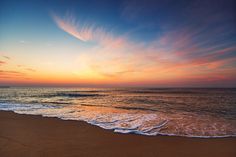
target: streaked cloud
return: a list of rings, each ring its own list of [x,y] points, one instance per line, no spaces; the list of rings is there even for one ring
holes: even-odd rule
[[[72,14],[68,14],[64,17],[60,17],[55,14],[52,14],[52,17],[55,22],[59,28],[71,35],[80,40],[86,42],[86,41],[90,41],[105,42],[105,40],[110,40],[108,39],[112,37],[104,30],[104,28],[97,26],[93,24],[87,23],[82,22],[77,20]]]
[[[4,58],[8,60],[12,59],[8,56],[1,56]]]
[[[111,80],[117,79],[129,82],[136,81],[146,82],[145,81],[160,83],[169,80],[171,83],[172,77],[179,81],[180,78],[190,81],[191,80],[203,80],[203,78],[210,80],[224,80],[232,78],[235,74],[236,66],[231,66],[236,59],[234,55],[232,56],[236,49],[234,43],[230,43],[227,38],[230,34],[225,26],[215,27],[205,33],[202,33],[209,29],[208,26],[203,26],[196,29],[187,26],[163,33],[164,34],[148,42],[134,42],[127,34],[116,36],[110,32],[101,27],[96,27],[95,24],[85,24],[75,21],[79,21],[72,15],[61,18],[53,14],[53,17],[59,28],[80,40],[87,42],[88,41],[96,41],[98,44],[79,54],[77,59],[79,72],[75,72],[79,77],[84,78],[88,77],[100,79]],[[219,39],[222,39],[219,44],[210,44],[214,42],[218,42]],[[224,78],[219,76],[224,74]]]
[[[32,78],[32,82],[62,83],[111,84],[122,84],[127,85],[131,84],[158,85],[182,85],[186,84],[195,85],[201,85],[222,83],[235,82],[236,78],[236,44],[235,9],[232,4],[233,0],[226,1],[222,0],[216,2],[212,0],[201,1],[197,0],[189,1],[178,1],[170,0],[166,1],[160,0],[131,0],[119,2],[120,1],[106,3],[96,2],[97,5],[76,7],[74,11],[66,6],[49,15],[52,21],[47,20],[47,14],[43,13],[39,13],[32,14],[32,18],[23,18],[22,25],[14,31],[7,27],[5,35],[2,39],[1,50],[5,52],[0,54],[0,76],[2,81],[5,78],[11,78],[13,82],[26,82],[19,78]],[[36,15],[42,15],[32,25],[32,31],[27,24],[32,21],[27,20],[33,19]],[[67,13],[63,15],[64,9],[68,9],[76,14]],[[18,20],[11,20],[17,25]],[[78,44],[73,40],[69,39],[78,39]],[[104,10],[104,13],[99,7],[100,4]],[[42,22],[42,26],[38,25],[38,21]],[[51,5],[48,9],[55,9]],[[68,7],[72,4],[68,2]],[[52,26],[50,22],[55,22]],[[12,53],[4,53],[8,51]]]
[[[25,70],[32,72],[36,72],[36,70],[31,68],[25,68]]]
[[[1,78],[13,78],[25,76],[25,74],[21,72],[17,71],[2,70],[0,70],[0,74]]]
[[[8,80],[12,80],[12,81],[16,80],[18,81],[23,80],[27,80],[31,78],[33,72],[34,74],[36,71],[36,70],[32,68],[31,69],[29,65],[25,66],[27,65],[16,64],[15,61],[17,60],[11,58],[6,55],[2,55],[2,58],[6,59],[4,60],[6,61],[1,61],[0,59],[0,80],[2,81],[7,79]],[[6,66],[1,66],[1,65],[5,65]]]
[[[0,66],[4,64],[6,64],[6,62],[0,60]]]

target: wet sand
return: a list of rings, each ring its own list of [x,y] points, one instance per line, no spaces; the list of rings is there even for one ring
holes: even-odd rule
[[[65,121],[55,118],[47,118],[39,116],[21,115],[10,112],[0,111],[0,156],[3,157],[127,157],[196,157],[236,157],[236,138],[222,138],[206,139],[181,137],[159,136],[152,137],[130,134],[122,134],[114,133],[109,130],[105,130],[95,126],[90,125],[84,122],[76,121]]]

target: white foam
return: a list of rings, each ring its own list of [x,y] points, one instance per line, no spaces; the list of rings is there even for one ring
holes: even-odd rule
[[[131,111],[127,111],[113,110],[90,107],[72,106],[74,105],[64,106],[54,106],[38,104],[28,104],[0,103],[0,110],[9,111],[13,111],[20,114],[41,115],[45,117],[56,117],[65,120],[80,120],[85,121],[90,124],[98,126],[102,128],[107,129],[113,130],[118,133],[131,133],[152,136],[158,135],[179,136],[191,137],[206,138],[212,138],[225,137],[236,136],[236,129],[235,125],[225,124],[225,121],[221,121],[217,119],[210,119],[210,117],[205,117],[199,118],[199,116],[190,115],[186,117],[186,114],[180,115],[177,114],[173,115],[168,115],[160,113],[141,112]],[[212,121],[212,125],[208,125],[211,123]]]

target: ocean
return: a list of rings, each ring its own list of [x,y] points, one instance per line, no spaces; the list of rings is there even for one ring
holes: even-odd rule
[[[9,111],[13,111],[19,114],[42,115],[44,117],[56,117],[65,120],[74,120],[85,121],[90,124],[98,126],[105,129],[109,129],[119,133],[131,133],[152,136],[159,135],[180,136],[193,137],[210,138],[236,136],[236,89],[230,88],[179,88],[48,88],[32,88],[12,87],[10,88],[0,88],[0,110]]]

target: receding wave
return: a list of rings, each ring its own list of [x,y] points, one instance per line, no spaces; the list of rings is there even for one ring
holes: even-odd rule
[[[72,105],[66,106],[34,104],[22,104],[4,103],[0,103],[0,110],[11,111],[21,114],[41,115],[47,117],[57,117],[64,120],[79,120],[86,121],[87,123],[101,127],[105,129],[109,129],[119,133],[131,133],[151,136],[160,135],[178,136],[195,137],[207,138],[218,137],[236,136],[236,127],[233,121],[231,122],[220,119],[220,120],[213,117],[194,117],[194,115],[168,115],[160,113],[138,112],[135,111],[135,108],[127,110],[130,112],[122,112],[119,110],[123,108],[117,108],[111,110],[111,108],[103,109],[99,106],[82,106]]]
[[[89,97],[100,96],[102,95],[96,94],[89,94],[75,93],[58,93],[54,96],[68,97]]]
[[[148,108],[138,107],[120,107],[117,106],[113,108],[128,110],[137,110],[150,111],[156,111],[158,110]]]
[[[148,108],[140,107],[132,107],[118,106],[111,106],[101,105],[97,105],[83,104],[79,104],[82,106],[96,107],[100,107],[113,108],[127,110],[136,110],[151,111],[156,111],[158,110]]]
[[[63,104],[61,105],[66,104],[72,104],[69,102],[63,102],[59,101],[61,102],[55,101],[42,101],[42,103],[47,104],[60,104],[58,105]]]
[[[67,93],[62,93],[48,94],[36,95],[33,97],[41,97],[45,98],[60,97],[70,97],[74,98],[75,97],[88,97],[103,96],[99,94],[95,94],[81,93],[69,93],[65,92]]]
[[[199,137],[203,138],[220,137],[236,136],[236,89],[181,89],[177,88],[169,89],[127,88],[110,88],[108,89],[90,88],[10,88],[8,89],[0,90],[0,110],[11,111],[21,114],[41,115],[47,117],[56,117],[65,120],[80,120],[103,128],[112,130],[119,133],[132,133],[152,136],[157,135],[184,136],[189,137]]]

